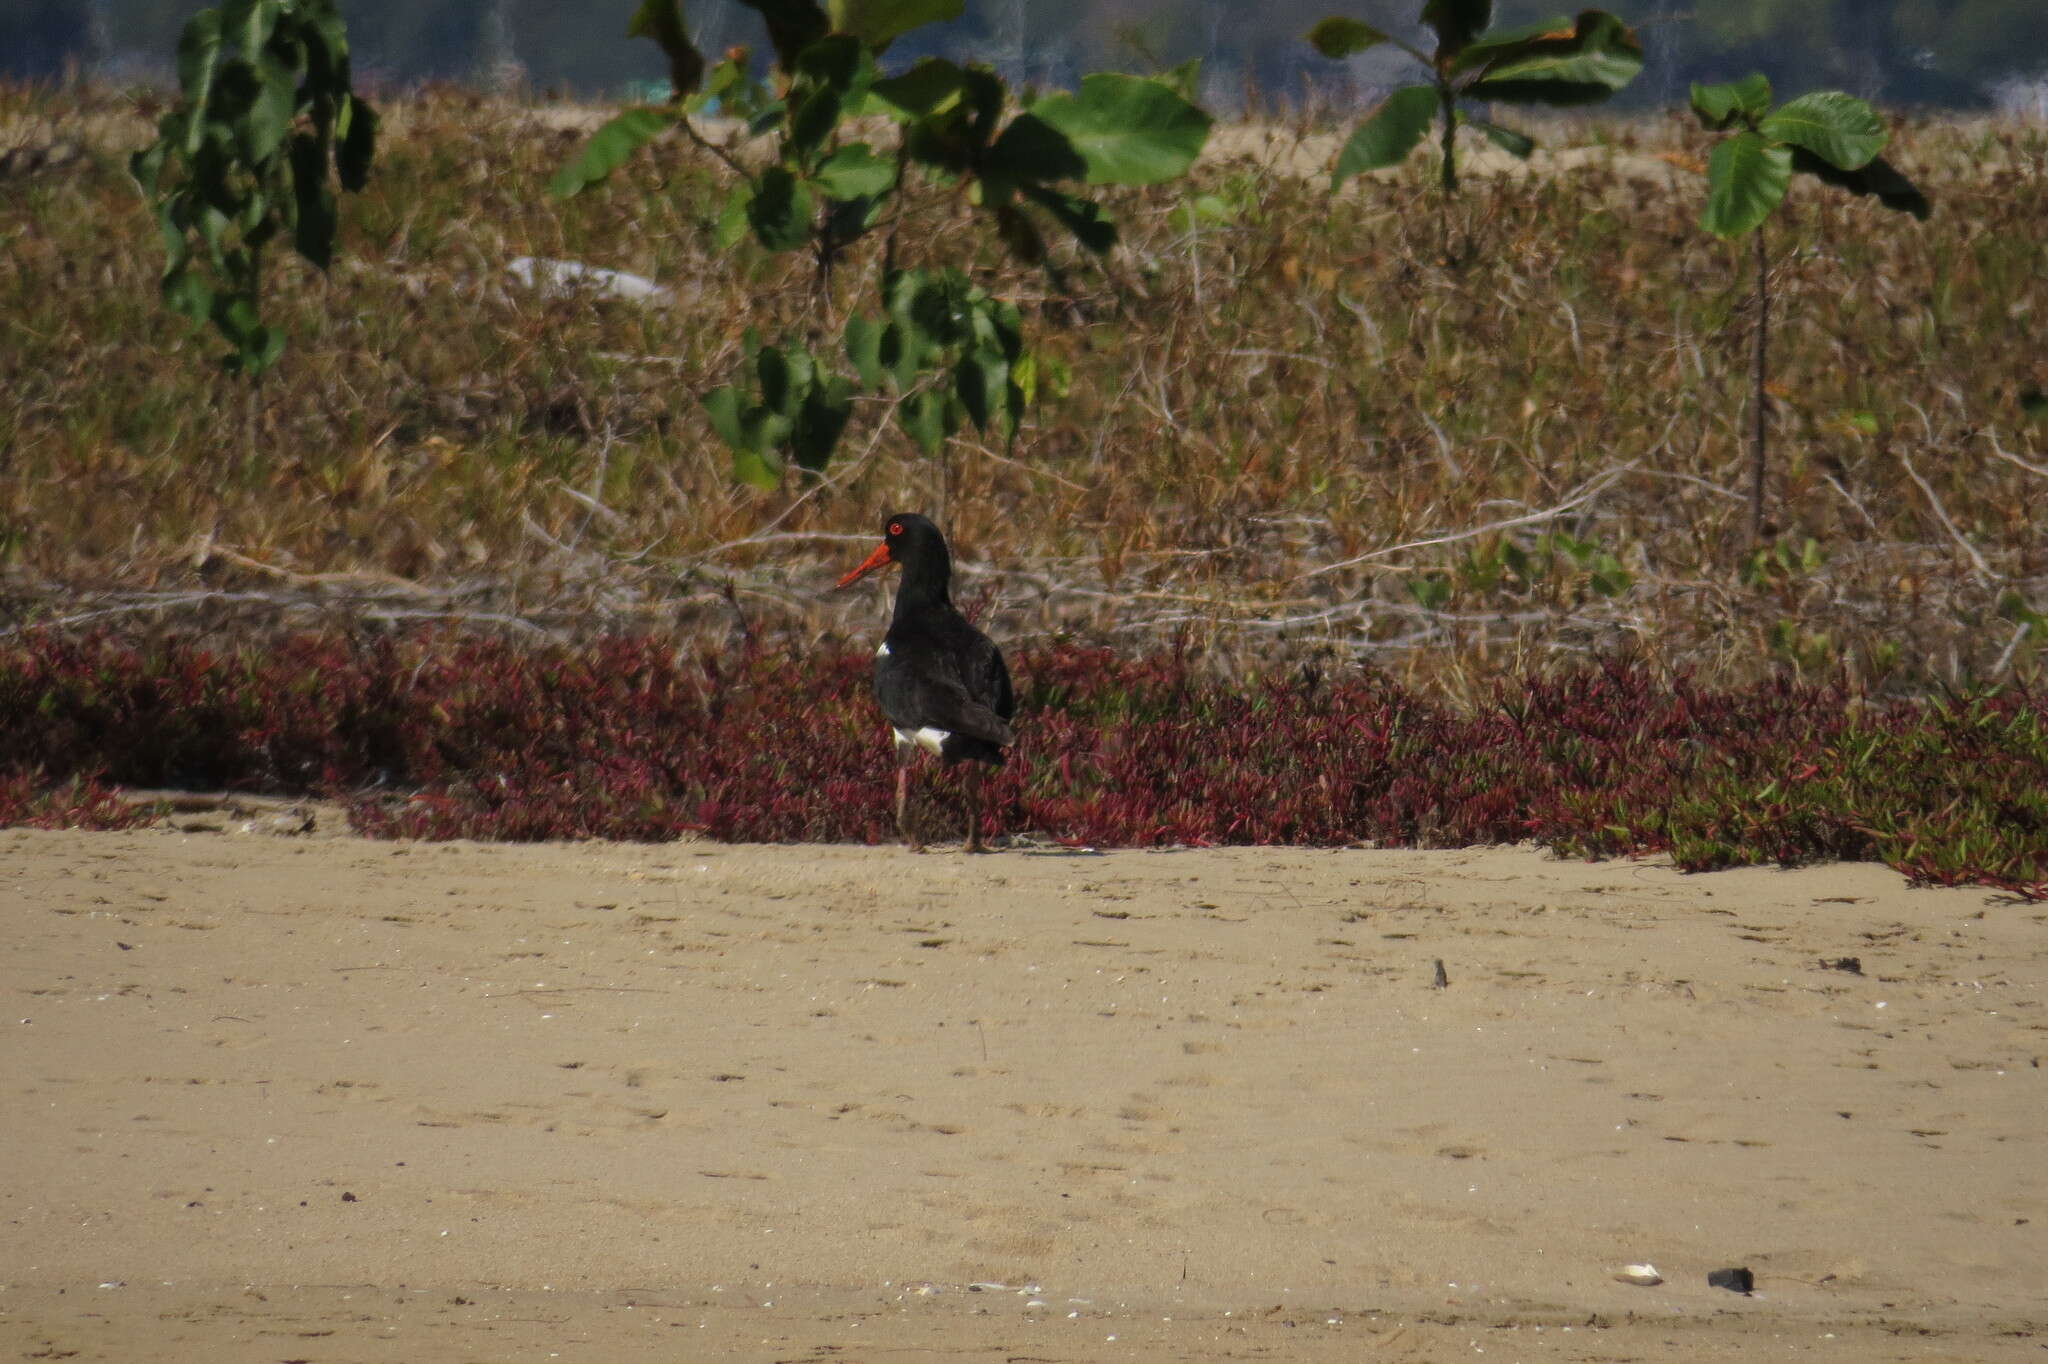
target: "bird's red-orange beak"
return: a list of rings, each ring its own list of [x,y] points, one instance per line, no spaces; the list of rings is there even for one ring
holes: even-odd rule
[[[893,564],[888,544],[885,542],[877,547],[861,564],[838,580],[835,589],[847,587],[872,571]]]

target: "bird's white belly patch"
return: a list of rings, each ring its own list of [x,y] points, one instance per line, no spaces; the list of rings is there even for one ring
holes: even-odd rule
[[[893,730],[897,746],[901,749],[918,747],[935,756],[942,756],[942,747],[945,741],[951,737],[951,732],[928,726],[912,731],[897,728]]]

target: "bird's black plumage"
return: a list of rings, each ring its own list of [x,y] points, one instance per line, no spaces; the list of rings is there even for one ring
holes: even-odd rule
[[[895,734],[900,764],[907,764],[915,748],[924,748],[949,765],[964,761],[1000,766],[1013,736],[1014,694],[1006,664],[998,647],[959,612],[950,599],[951,556],[939,529],[921,514],[897,513],[885,519],[883,542],[864,563],[839,581],[842,587],[879,567],[895,563],[903,569],[890,624],[876,656],[873,683],[876,697]],[[979,829],[970,826],[969,847],[979,846]],[[903,819],[903,783],[899,779],[899,824]]]

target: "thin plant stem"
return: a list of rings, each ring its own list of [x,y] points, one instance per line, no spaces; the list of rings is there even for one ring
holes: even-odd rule
[[[1756,276],[1755,289],[1756,316],[1754,329],[1751,374],[1752,385],[1751,480],[1751,541],[1753,547],[1760,546],[1764,536],[1764,505],[1768,447],[1769,397],[1767,391],[1769,312],[1770,301],[1767,252],[1763,228],[1760,224],[1752,234]]]

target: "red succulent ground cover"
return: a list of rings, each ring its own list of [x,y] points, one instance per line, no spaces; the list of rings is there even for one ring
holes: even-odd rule
[[[1018,657],[1019,739],[1012,762],[984,786],[988,831],[1100,846],[1243,844],[1453,846],[1531,839],[1568,856],[1666,852],[1685,868],[1878,858],[1919,881],[1983,884],[2048,899],[2048,697],[2021,690],[1879,702],[1839,685],[1781,681],[1714,690],[1624,664],[1498,682],[1488,703],[1468,707],[1420,696],[1369,670],[1226,685],[1170,653],[1134,659],[1062,646]],[[31,633],[0,649],[0,822],[112,827],[149,817],[112,788],[151,787],[322,795],[347,800],[355,827],[370,836],[515,840],[570,838],[667,839],[689,830],[722,840],[880,842],[892,839],[892,761],[861,653],[687,652],[646,636],[538,649],[480,637],[303,635],[243,650]],[[964,813],[954,778],[927,774],[915,788],[931,828],[953,830]]]

